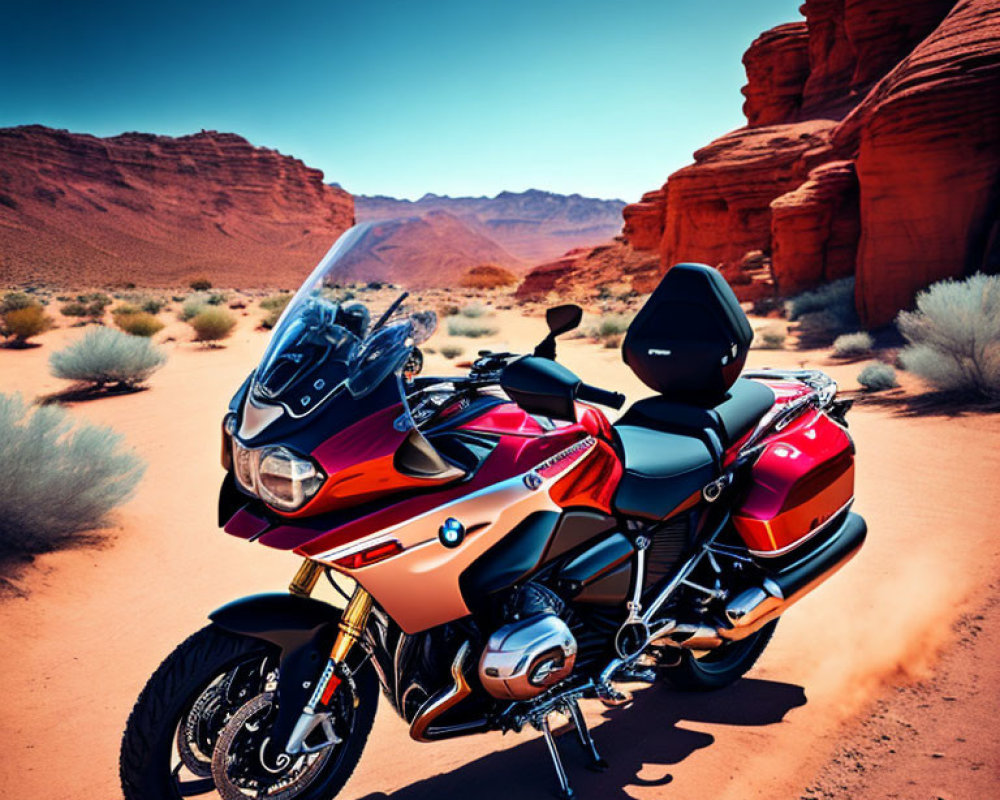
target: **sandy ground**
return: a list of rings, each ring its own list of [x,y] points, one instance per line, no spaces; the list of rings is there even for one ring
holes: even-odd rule
[[[748,679],[712,696],[685,696],[657,688],[642,691],[630,710],[612,713],[593,703],[585,708],[599,746],[613,767],[601,776],[588,773],[571,742],[563,749],[581,798],[721,798],[874,797],[862,788],[838,795],[839,777],[823,777],[859,718],[866,720],[889,686],[920,679],[936,695],[934,653],[954,651],[954,620],[981,607],[984,591],[1000,577],[1000,416],[909,415],[889,406],[862,405],[850,417],[858,448],[857,510],[869,520],[869,542],[854,562],[786,615],[766,655]],[[0,672],[8,692],[0,707],[0,796],[52,800],[120,797],[116,772],[119,735],[135,696],[161,659],[218,605],[241,594],[283,589],[297,565],[296,558],[226,537],[215,528],[219,423],[229,396],[262,352],[265,340],[249,315],[224,349],[208,350],[185,341],[167,343],[170,359],[145,392],[73,405],[78,417],[116,427],[150,464],[137,496],[119,512],[105,545],[45,555],[17,579],[27,596],[0,599]],[[413,800],[457,796],[546,798],[554,783],[543,744],[533,735],[489,735],[431,745],[410,742],[404,725],[383,705],[364,757],[342,798]],[[65,384],[47,375],[47,355],[81,333],[78,329],[59,329],[40,337],[44,347],[22,351],[0,350],[0,390],[20,389],[30,396],[56,391]],[[621,362],[618,352],[575,339],[560,344],[561,360],[591,383],[624,391],[634,398],[649,394]],[[490,342],[462,340],[468,355],[486,344],[524,350],[542,335],[543,322],[508,311],[496,314],[501,333]],[[820,352],[753,351],[750,366],[823,366],[850,389],[860,365],[830,365]],[[947,757],[914,775],[920,786],[885,797],[984,797],[983,793],[934,794],[932,777],[949,767]],[[426,359],[429,373],[456,368],[434,354]],[[967,723],[948,707],[939,710],[956,732]],[[979,687],[997,708],[994,684]],[[982,652],[997,657],[997,639],[991,638]],[[159,336],[184,335],[177,323]],[[996,748],[980,760],[996,766]]]

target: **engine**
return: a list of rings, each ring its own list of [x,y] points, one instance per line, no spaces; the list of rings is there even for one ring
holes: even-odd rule
[[[505,617],[512,620],[494,631],[487,642],[480,660],[479,675],[483,687],[494,697],[507,700],[529,700],[565,679],[572,673],[577,657],[577,642],[569,626],[561,615],[565,607],[561,599],[552,591],[537,584],[527,584],[510,599]]]

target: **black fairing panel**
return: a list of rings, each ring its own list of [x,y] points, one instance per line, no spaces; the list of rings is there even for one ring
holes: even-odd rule
[[[555,511],[539,511],[531,514],[523,520],[500,541],[474,561],[459,577],[459,586],[469,608],[479,607],[486,597],[511,586],[531,572],[540,564],[548,542],[561,516]]]
[[[630,326],[623,344],[623,359],[646,385],[671,400],[702,403],[718,402],[735,381],[744,365],[752,338],[752,329],[732,290],[717,270],[702,264],[677,264],[669,270]]]
[[[635,551],[633,543],[621,533],[613,533],[571,559],[558,571],[558,582],[562,589],[575,596],[574,600],[604,604],[612,604],[624,601],[628,595],[631,579],[633,558]]]

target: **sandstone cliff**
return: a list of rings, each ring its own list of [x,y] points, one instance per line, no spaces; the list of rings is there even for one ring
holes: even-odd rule
[[[297,286],[341,232],[354,223],[353,199],[347,192],[324,184],[322,172],[275,151],[254,146],[237,135],[207,131],[177,138],[132,132],[105,139],[35,126],[0,129],[0,285],[28,282],[48,282],[68,286],[119,284],[176,285],[202,274],[221,286]]]
[[[661,271],[677,261],[702,261],[718,266],[746,300],[769,291],[794,292],[856,271],[858,308],[866,325],[885,324],[931,281],[980,269],[999,270],[997,220],[1000,191],[1000,9],[992,0],[807,0],[801,8],[806,21],[782,25],[761,35],[743,56],[749,82],[744,89],[747,126],[724,136],[695,153],[695,163],[671,175],[664,186],[624,210],[625,234],[635,249],[658,251]],[[771,276],[761,276],[755,250],[771,259]]]

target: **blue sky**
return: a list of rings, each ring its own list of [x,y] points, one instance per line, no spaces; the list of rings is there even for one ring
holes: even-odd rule
[[[104,136],[135,130],[177,135],[208,129],[237,132],[255,143],[297,156],[356,193],[418,197],[425,192],[478,195],[530,188],[631,200],[662,183],[668,173],[690,161],[693,150],[742,123],[743,51],[762,30],[798,18],[799,0],[603,0],[464,0],[392,0],[245,2],[80,2],[76,0],[0,0],[0,126],[36,123]]]

